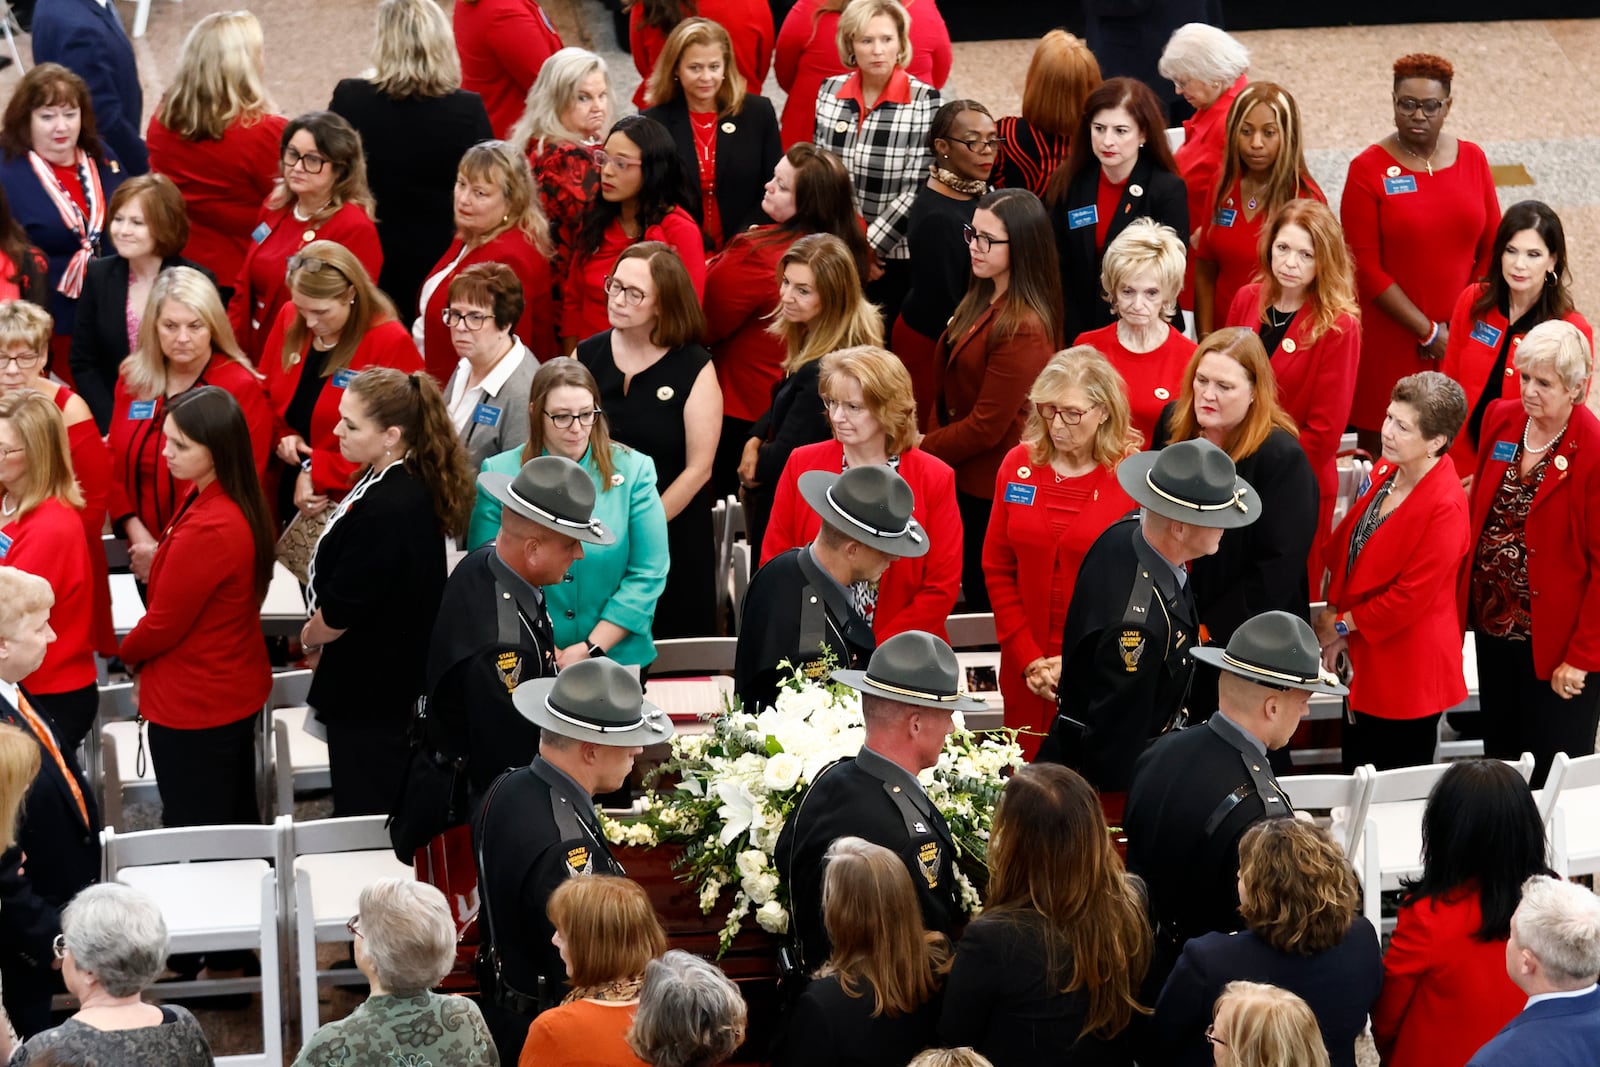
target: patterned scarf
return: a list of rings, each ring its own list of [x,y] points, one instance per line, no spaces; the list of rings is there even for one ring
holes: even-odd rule
[[[106,203],[98,170],[86,152],[79,148],[75,150],[74,165],[81,181],[89,212],[87,220],[68,191],[57,179],[50,164],[33,151],[29,151],[29,161],[42,188],[55,205],[65,226],[78,235],[80,246],[69,261],[56,290],[65,296],[75,299],[79,296],[87,265],[96,254],[106,220]]]

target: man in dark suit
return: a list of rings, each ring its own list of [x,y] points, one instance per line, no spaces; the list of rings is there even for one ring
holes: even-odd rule
[[[907,631],[891,638],[875,651],[866,670],[836,670],[831,678],[861,692],[866,741],[856,757],[838,761],[821,771],[785,824],[774,853],[781,876],[790,888],[790,931],[795,968],[807,976],[828,961],[831,946],[822,920],[821,888],[827,850],[838,837],[857,836],[896,852],[910,871],[922,908],[925,928],[952,934],[962,915],[954,871],[955,846],[947,824],[917,779],[918,772],[936,765],[955,712],[982,710],[986,703],[960,692],[961,668],[949,644],[924,631]]]
[[[39,0],[32,21],[32,49],[35,63],[56,62],[80,76],[88,86],[98,132],[131,176],[148,172],[148,154],[141,134],[142,94],[134,52],[111,0]]]
[[[1551,1067],[1589,1067],[1600,1062],[1600,900],[1584,886],[1545,876],[1534,876],[1524,884],[1522,901],[1514,914],[1506,952],[1508,976],[1529,998],[1524,1009],[1469,1061],[1468,1067],[1522,1067],[1527,1064]]]
[[[0,568],[0,722],[16,727],[35,739],[40,748],[41,768],[25,801],[15,844],[0,854],[0,972],[5,1008],[20,1035],[26,1037],[50,1027],[50,999],[60,986],[51,945],[60,930],[60,911],[80,889],[98,880],[100,871],[99,816],[92,792],[71,752],[62,750],[46,720],[33,709],[20,683],[42,663],[47,645],[56,638],[47,621],[55,598],[47,580],[12,568]]]
[[[831,653],[834,666],[861,667],[877,645],[871,627],[856,606],[863,590],[879,579],[894,559],[925,556],[931,547],[925,529],[912,518],[914,499],[910,486],[889,466],[869,465],[838,474],[818,470],[799,475],[798,492],[822,519],[821,529],[812,544],[780,554],[761,567],[747,590],[736,652],[735,689],[747,710],[771,705],[788,670],[778,665],[785,660],[810,678],[820,677]]]

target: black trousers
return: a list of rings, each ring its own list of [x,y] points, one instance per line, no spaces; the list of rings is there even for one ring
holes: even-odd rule
[[[342,721],[325,722],[335,817],[391,813],[402,787],[410,753],[405,719],[390,721]]]
[[[1390,719],[1353,711],[1343,725],[1342,752],[1344,772],[1351,773],[1359,766],[1370,764],[1377,770],[1429,765],[1435,761],[1440,713],[1413,719]]]
[[[256,770],[256,745],[260,712],[256,712],[238,721],[221,726],[198,729],[176,729],[147,722],[149,749],[163,806],[163,825],[169,827],[227,824],[253,824],[261,821],[257,797]]]
[[[75,752],[95,722],[98,708],[98,686],[92,683],[80,689],[51,694],[30,693],[34,705],[50,722],[63,752]]]
[[[715,498],[720,499],[728,495],[737,495],[740,487],[737,471],[745,443],[749,438],[754,422],[725,415],[722,420],[721,432],[718,445],[714,458],[711,485]]]
[[[1595,672],[1588,673],[1583,691],[1568,701],[1552,691],[1549,679],[1539,677],[1533,663],[1532,642],[1499,638],[1474,632],[1477,655],[1480,705],[1483,715],[1486,756],[1514,761],[1524,752],[1532,752],[1536,761],[1531,788],[1542,788],[1556,752],[1564,752],[1574,758],[1594,753],[1597,726],[1600,722],[1600,687]]]
[[[892,325],[898,318],[902,304],[911,287],[912,277],[909,259],[882,260],[883,275],[877,280],[864,285],[866,299],[879,307],[886,339]]]
[[[962,610],[967,613],[979,613],[991,611],[991,605],[982,566],[983,543],[992,511],[992,499],[969,495],[957,490],[957,503],[963,527],[963,549],[962,588],[964,603]]]

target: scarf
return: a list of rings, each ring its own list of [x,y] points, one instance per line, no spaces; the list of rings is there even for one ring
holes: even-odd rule
[[[56,288],[58,292],[72,299],[78,298],[88,262],[95,256],[106,221],[106,204],[98,169],[82,148],[75,150],[74,165],[78,172],[90,213],[87,220],[69,193],[56,178],[49,164],[33,151],[29,151],[29,162],[43,190],[55,205],[65,226],[78,235],[80,247],[71,257]]]
[[[962,178],[950,171],[940,167],[936,163],[930,165],[930,172],[933,177],[955,191],[972,196],[981,196],[989,190],[989,183],[983,179],[968,179]]]

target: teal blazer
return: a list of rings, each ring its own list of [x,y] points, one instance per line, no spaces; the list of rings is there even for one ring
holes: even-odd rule
[[[585,641],[599,620],[609,621],[630,633],[607,654],[619,663],[647,666],[656,658],[651,633],[656,604],[664,588],[669,564],[666,518],[657,487],[656,469],[650,456],[613,443],[614,484],[602,487],[600,472],[590,453],[586,453],[581,464],[595,482],[597,499],[593,516],[615,535],[615,544],[604,546],[585,545],[583,558],[575,562],[563,582],[542,587],[558,648]],[[501,522],[499,502],[479,487],[468,533],[469,551],[494,540]],[[514,475],[520,470],[521,446],[491,456],[482,463],[481,471]]]

